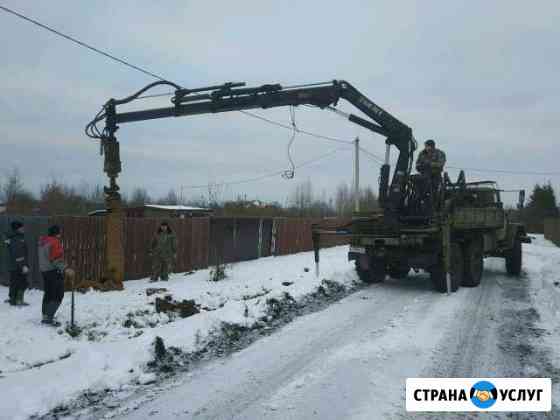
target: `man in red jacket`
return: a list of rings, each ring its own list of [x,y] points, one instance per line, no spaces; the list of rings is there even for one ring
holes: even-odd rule
[[[38,253],[40,270],[42,274],[44,282],[44,294],[42,304],[42,323],[57,326],[61,324],[54,320],[54,316],[60,305],[64,296],[64,273],[67,268],[64,262],[64,253],[61,238],[61,230],[59,226],[54,225],[48,228],[48,235],[40,238]]]

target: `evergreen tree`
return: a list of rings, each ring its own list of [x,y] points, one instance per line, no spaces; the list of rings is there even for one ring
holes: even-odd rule
[[[528,203],[524,212],[525,220],[528,225],[530,230],[536,232],[542,232],[545,218],[554,218],[559,216],[559,212],[553,187],[550,182],[544,185],[536,184],[534,187]]]

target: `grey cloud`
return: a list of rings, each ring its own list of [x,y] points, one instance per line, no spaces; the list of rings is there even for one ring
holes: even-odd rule
[[[308,2],[166,2],[165,7],[159,3],[131,1],[78,3],[67,0],[54,3],[19,1],[8,5],[190,87],[236,79],[254,84],[277,82],[289,84],[345,78],[413,128],[417,138],[435,137],[446,150],[452,166],[553,172],[557,167],[555,154],[559,127],[557,112],[560,89],[557,80],[560,60],[557,48],[560,2],[544,0],[537,6],[525,2],[495,1],[447,2],[386,1]],[[35,190],[52,171],[61,171],[65,159],[75,175],[67,175],[70,180],[103,180],[101,159],[81,131],[108,97],[124,97],[152,80],[7,15],[0,15],[0,35],[12,41],[4,46],[0,106],[1,167],[17,162]],[[123,125],[118,133],[123,153],[122,188],[144,185],[158,195],[176,186],[244,178],[287,167],[286,147],[290,133],[239,114],[230,114]],[[278,178],[231,188],[230,194],[244,191],[264,199],[284,200],[296,181],[311,177],[319,189],[331,191],[341,181],[351,179],[351,154],[346,152],[300,172],[297,179],[289,183]],[[359,134],[366,148],[382,155],[384,142],[328,113],[300,108],[296,116],[302,128],[350,140]],[[294,160],[302,162],[338,146],[298,135],[294,149]],[[544,177],[497,175],[497,179],[507,188],[544,181]],[[362,180],[375,186],[378,181],[375,166],[364,159]],[[258,111],[271,118],[288,122],[287,110]],[[138,102],[133,107],[160,106],[163,101]],[[469,178],[488,178],[494,175],[473,173]]]

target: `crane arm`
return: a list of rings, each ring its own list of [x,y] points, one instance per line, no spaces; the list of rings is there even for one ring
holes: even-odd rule
[[[264,109],[287,106],[311,105],[321,108],[334,108],[340,99],[345,99],[369,118],[363,118],[353,114],[345,114],[350,121],[385,137],[386,145],[394,145],[399,151],[399,156],[390,188],[388,184],[389,170],[388,162],[381,168],[380,199],[384,208],[393,212],[402,206],[405,194],[406,182],[410,173],[413,153],[416,147],[411,128],[400,121],[369,99],[346,81],[336,80],[331,82],[288,87],[283,87],[278,84],[268,84],[257,87],[246,88],[244,83],[228,83],[221,85],[192,89],[186,89],[165,81],[152,83],[135,94],[121,100],[111,99],[105,104],[103,111],[85,128],[90,137],[101,139],[106,158],[105,170],[111,180],[111,187],[107,189],[108,193],[119,191],[115,181],[120,171],[120,162],[118,158],[118,143],[114,135],[120,124],[163,118],[247,110],[260,108]],[[171,85],[176,89],[171,101],[173,106],[125,112],[118,112],[116,107],[135,100],[148,89],[163,84]],[[97,130],[96,124],[104,119],[106,124],[102,131]]]

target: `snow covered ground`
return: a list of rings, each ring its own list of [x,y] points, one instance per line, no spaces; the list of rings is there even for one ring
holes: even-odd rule
[[[547,240],[541,235],[532,235],[533,239],[533,243],[528,246],[524,246],[524,267],[528,274],[531,280],[531,286],[536,294],[535,299],[543,309],[543,316],[549,314],[555,316],[557,320],[560,315],[560,249],[553,243]]]
[[[156,336],[163,338],[165,345],[176,347],[187,353],[200,349],[209,335],[220,329],[224,323],[250,327],[268,317],[268,300],[284,300],[287,293],[297,301],[314,292],[322,285],[322,279],[332,279],[347,287],[358,281],[346,256],[346,246],[324,250],[320,278],[315,278],[312,252],[288,256],[263,258],[259,260],[234,264],[227,269],[227,278],[218,282],[209,282],[209,270],[202,270],[189,275],[175,274],[166,282],[150,283],[146,280],[128,281],[123,292],[90,292],[76,295],[76,322],[84,330],[78,338],[72,338],[61,328],[57,329],[41,325],[40,316],[42,292],[33,289],[26,294],[27,307],[0,306],[0,349],[0,417],[8,419],[22,419],[35,414],[43,414],[87,391],[95,392],[104,389],[125,387],[129,384],[151,382],[154,378],[154,373],[146,373],[146,364],[154,359],[153,344]],[[157,294],[147,297],[145,290],[150,287],[165,287],[175,300],[192,299],[204,309],[200,313],[188,318],[171,318],[163,313],[157,314],[152,304]],[[64,325],[70,321],[70,294],[66,293],[64,301],[58,313],[58,319]],[[1,291],[7,296],[7,287]]]
[[[322,251],[320,279],[315,278],[312,252],[234,264],[228,271],[229,278],[217,283],[210,282],[208,269],[189,275],[176,274],[170,281],[152,284],[144,280],[127,282],[125,292],[77,294],[78,324],[85,329],[79,338],[71,338],[63,331],[40,326],[39,319],[41,292],[31,291],[27,299],[32,305],[25,308],[0,307],[0,349],[0,418],[18,419],[44,413],[83,394],[108,388],[131,392],[114,407],[83,414],[79,418],[121,418],[142,419],[156,414],[158,419],[185,418],[293,419],[314,418],[346,418],[363,419],[408,418],[404,410],[404,378],[420,376],[466,377],[493,376],[552,376],[555,406],[560,399],[560,249],[536,234],[532,245],[523,245],[525,274],[520,280],[506,277],[503,259],[486,259],[483,282],[479,288],[462,288],[450,297],[433,292],[428,276],[421,274],[402,280],[388,279],[385,283],[366,287],[321,311],[304,316],[226,359],[219,359],[178,378],[177,383],[163,391],[154,390],[149,398],[133,390],[158,388],[149,385],[155,377],[146,366],[154,359],[153,344],[156,336],[187,353],[198,350],[225,324],[252,327],[270,318],[270,301],[286,299],[286,292],[299,303],[325,285],[322,278],[353,288],[357,280],[353,267],[346,259],[346,246]],[[183,319],[155,313],[145,288],[166,287],[176,300],[193,299],[205,309],[199,314]],[[58,320],[69,321],[69,297],[67,293]]]
[[[534,239],[531,245],[524,246],[525,267],[530,281],[532,298],[534,305],[537,309],[540,316],[539,327],[548,332],[542,337],[550,353],[552,365],[560,370],[560,248],[540,235],[533,235]],[[560,377],[553,384],[553,402],[560,406]]]
[[[406,413],[404,406],[404,385],[407,377],[551,377],[554,385],[553,413],[493,413],[491,418],[508,419],[558,419],[560,367],[557,342],[560,319],[549,284],[553,285],[560,272],[560,249],[551,247],[542,237],[536,237],[533,245],[525,245],[525,274],[520,278],[506,277],[503,259],[486,259],[483,282],[478,288],[463,288],[449,297],[433,292],[428,276],[421,274],[405,280],[388,279],[385,283],[364,288],[321,311],[301,317],[271,336],[262,339],[227,360],[214,362],[186,378],[174,388],[161,393],[150,402],[142,403],[133,399],[113,413],[118,418],[137,420],[154,416],[161,420],[178,418],[195,419],[369,419],[449,418],[458,419],[489,418],[486,414],[460,413],[434,415]]]

